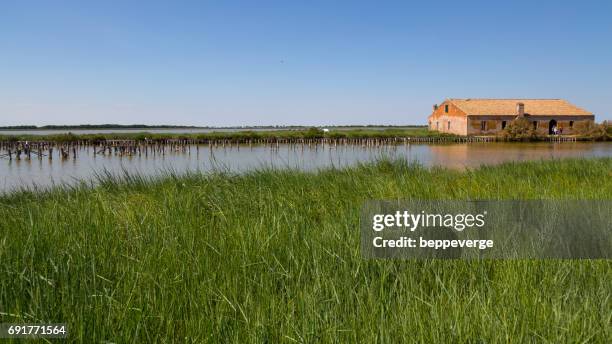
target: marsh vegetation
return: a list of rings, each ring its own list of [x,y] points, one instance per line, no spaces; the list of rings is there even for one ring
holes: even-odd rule
[[[608,260],[423,261],[365,260],[359,255],[359,209],[366,199],[608,199],[612,193],[612,158],[519,162],[459,171],[437,168],[431,169],[401,161],[386,161],[318,172],[259,170],[239,175],[228,173],[193,173],[184,175],[101,177],[97,187],[75,186],[43,191],[17,192],[0,197],[0,322],[68,322],[71,341],[98,342],[335,342],[395,342],[402,340],[425,342],[522,342],[609,342],[612,266]]]

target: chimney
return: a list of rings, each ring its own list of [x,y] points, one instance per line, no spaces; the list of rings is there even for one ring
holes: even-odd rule
[[[517,103],[516,111],[517,117],[524,117],[525,113],[524,108],[524,103],[519,103],[521,102]]]
[[[434,104],[433,107],[433,111],[436,111],[438,109],[438,105],[436,104]]]

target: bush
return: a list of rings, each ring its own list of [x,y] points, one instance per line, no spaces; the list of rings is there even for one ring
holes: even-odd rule
[[[14,143],[14,142],[18,142],[20,140],[19,136],[16,136],[13,135],[9,136],[0,136],[0,141],[4,141]]]
[[[539,139],[536,130],[534,130],[532,124],[525,118],[517,118],[509,123],[506,128],[502,131],[501,136],[508,140],[515,141],[526,141]]]
[[[310,127],[304,134],[304,138],[314,139],[316,138],[320,138],[324,137],[324,133],[323,130],[320,129],[315,127]]]
[[[65,134],[61,134],[53,135],[54,139],[54,141],[62,143],[65,143],[77,141],[81,138],[71,132],[69,132]]]
[[[610,129],[607,121],[601,124],[597,124],[591,121],[585,121],[576,123],[576,133],[584,138],[590,139],[596,141],[605,141],[610,139]]]

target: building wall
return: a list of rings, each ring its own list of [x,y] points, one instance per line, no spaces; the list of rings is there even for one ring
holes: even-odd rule
[[[503,129],[503,121],[508,126],[516,117],[516,115],[492,116],[468,116],[460,109],[450,102],[445,101],[436,108],[428,118],[429,129],[446,133],[450,133],[458,135],[498,135]],[[552,116],[527,116],[526,118],[531,122],[537,122],[537,133],[541,135],[547,135],[549,130],[549,124],[551,120],[557,121],[557,127],[563,130],[563,134],[576,134],[580,127],[584,126],[589,122],[594,123],[594,116],[569,116],[565,115],[561,116]]]
[[[464,112],[452,104],[445,101],[436,108],[429,117],[429,130],[435,130],[446,133],[450,133],[460,135],[467,135],[467,117]],[[448,113],[446,110],[445,106],[448,106]]]
[[[512,115],[513,116],[469,116],[467,121],[468,125],[467,135],[495,135],[502,131],[504,122],[507,127],[510,123],[516,116]]]
[[[575,134],[585,125],[594,123],[594,116],[562,116],[556,117],[552,116],[546,117],[534,117],[528,119],[532,122],[537,122],[537,132],[544,135],[548,134],[549,127],[550,121],[554,119],[557,123],[557,128],[562,129],[562,134]]]
[[[547,135],[549,131],[549,125],[551,120],[555,120],[557,123],[557,128],[563,129],[563,134],[575,134],[579,128],[589,122],[594,123],[594,116],[528,116],[527,119],[530,123],[537,122],[536,129],[537,133],[541,135]],[[507,126],[516,116],[468,116],[468,135],[495,135],[502,131],[502,121],[506,121]],[[484,126],[485,130],[482,130],[483,122],[485,122]]]

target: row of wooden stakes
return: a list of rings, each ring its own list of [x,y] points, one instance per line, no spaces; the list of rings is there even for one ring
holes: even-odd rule
[[[457,143],[490,142],[498,141],[498,137],[486,136],[470,136],[466,137],[442,136],[440,137],[400,137],[378,138],[276,138],[254,139],[164,139],[126,140],[76,141],[64,143],[45,141],[0,141],[0,158],[12,160],[31,159],[35,157],[41,159],[45,157],[52,159],[55,150],[60,159],[77,158],[77,152],[81,149],[93,149],[93,154],[126,155],[158,154],[163,155],[168,151],[173,152],[190,152],[193,145],[197,151],[201,145],[206,145],[211,149],[219,147],[233,147],[262,145],[278,149],[282,145],[309,147],[324,145],[334,147],[348,145],[367,147],[374,147],[388,145],[397,145],[415,143]],[[552,136],[549,141],[577,141],[574,137]]]

